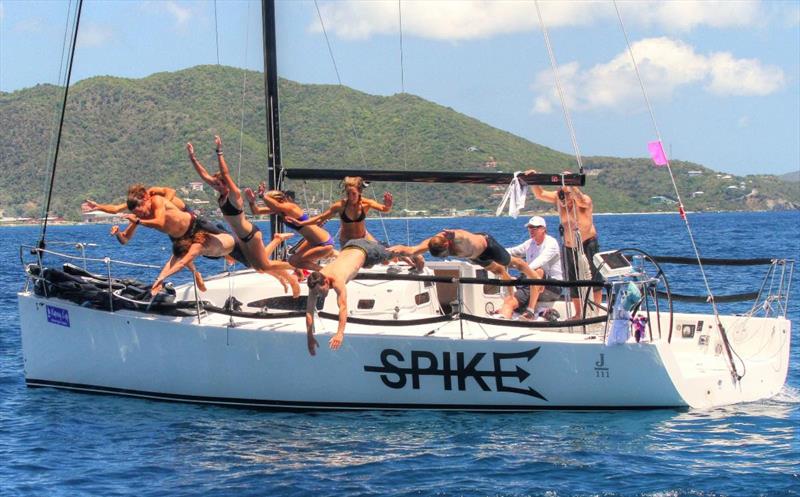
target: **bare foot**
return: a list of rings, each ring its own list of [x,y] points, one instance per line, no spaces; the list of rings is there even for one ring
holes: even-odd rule
[[[284,233],[275,233],[273,239],[286,240],[294,236],[294,233],[288,232]]]

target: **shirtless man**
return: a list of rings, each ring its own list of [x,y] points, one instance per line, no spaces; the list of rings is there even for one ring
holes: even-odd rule
[[[557,208],[563,233],[564,252],[562,256],[567,272],[567,280],[578,280],[578,270],[579,256],[578,243],[582,245],[583,251],[588,261],[591,274],[591,280],[600,282],[604,281],[593,261],[593,257],[599,250],[599,246],[596,229],[593,223],[593,205],[591,197],[583,192],[576,186],[567,186],[560,188],[556,191],[546,191],[541,186],[532,185],[535,198],[541,201],[554,204]],[[572,286],[570,290],[576,318],[582,318],[581,305],[578,288]],[[599,287],[592,291],[595,303],[600,304],[602,297],[602,291]],[[536,170],[530,169],[524,174],[536,174]]]
[[[391,252],[406,256],[416,256],[428,250],[434,257],[442,257],[452,256],[466,259],[490,271],[506,281],[511,279],[507,269],[510,264],[515,267],[528,266],[521,260],[513,261],[507,250],[490,235],[485,233],[473,233],[459,229],[446,229],[413,247],[398,245],[388,248]]]
[[[149,196],[158,195],[163,197],[171,202],[181,210],[187,210],[184,202],[176,194],[175,189],[167,187],[159,187],[155,186],[146,188],[141,184],[136,184],[129,187],[128,195],[135,194],[146,191]],[[100,204],[90,199],[86,199],[82,207],[85,212],[100,211],[111,214],[117,214],[127,209],[127,203],[111,204]]]
[[[307,283],[309,290],[306,313],[307,343],[309,353],[314,356],[319,345],[314,336],[314,314],[316,303],[319,298],[324,299],[331,288],[336,292],[339,311],[337,332],[328,343],[333,351],[339,349],[343,341],[348,312],[346,286],[357,274],[362,267],[369,268],[376,264],[387,262],[394,258],[394,254],[378,243],[361,238],[349,240],[340,251],[339,256],[320,270],[312,272],[307,279]]]
[[[197,230],[201,228],[213,234],[225,233],[224,231],[209,221],[185,210],[185,204],[179,198],[174,196],[174,190],[170,189],[158,187],[147,189],[142,184],[134,184],[129,189],[126,204],[99,204],[87,199],[86,204],[90,210],[100,210],[104,212],[117,213],[122,211],[121,205],[133,213],[122,215],[131,223],[124,231],[120,231],[118,226],[112,227],[111,234],[115,235],[118,241],[123,245],[129,242],[139,224],[161,231],[173,239],[192,234]],[[180,204],[183,209],[168,199],[170,196]],[[151,193],[151,190],[164,193]]]

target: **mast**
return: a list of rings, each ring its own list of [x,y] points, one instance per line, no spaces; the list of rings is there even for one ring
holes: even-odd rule
[[[277,58],[275,20],[275,9],[274,0],[262,0],[262,23],[264,66],[265,100],[266,106],[266,125],[268,153],[267,158],[267,184],[269,190],[282,189],[282,166],[280,148],[280,135],[279,112]],[[270,214],[270,224],[271,238],[277,232],[282,231],[282,222],[278,216]]]

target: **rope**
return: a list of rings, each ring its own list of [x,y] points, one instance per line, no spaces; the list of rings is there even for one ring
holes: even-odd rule
[[[64,118],[70,83],[78,33],[83,0],[78,0],[71,45],[70,54],[67,65],[64,94],[61,109],[58,129],[49,183],[46,204],[44,211],[42,227],[39,243],[39,248],[44,248],[45,244],[45,238],[49,216],[51,202],[58,157],[63,128]]]
[[[666,165],[678,202],[680,215],[685,224],[691,245],[695,254],[701,274],[708,296],[708,301],[711,303],[717,326],[726,349],[733,375],[739,380],[743,377],[738,372],[733,357],[733,352],[720,319],[718,309],[702,262],[701,257],[688,220],[669,160],[667,157]],[[650,115],[654,131],[659,142],[663,143],[652,106],[647,94],[629,39],[627,32],[618,7],[616,0],[612,0],[615,10],[637,78]]]
[[[565,121],[567,125],[575,154],[577,163],[581,174],[583,173],[583,167],[581,154],[579,149],[575,131],[571,119],[560,81],[557,64],[550,40],[548,32],[542,17],[539,5],[538,0],[534,0],[540,25],[544,38],[554,76],[555,81],[564,116]]]

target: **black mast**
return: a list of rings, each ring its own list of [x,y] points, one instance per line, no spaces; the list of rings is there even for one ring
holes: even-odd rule
[[[267,184],[269,190],[282,189],[282,165],[281,161],[278,88],[277,58],[276,53],[275,10],[274,0],[262,0],[262,28],[264,51],[264,74],[266,109],[266,127],[268,143],[267,170]],[[271,214],[270,219],[271,240],[275,232],[282,231],[282,224],[278,216]]]

